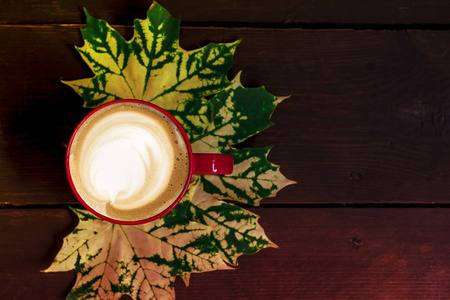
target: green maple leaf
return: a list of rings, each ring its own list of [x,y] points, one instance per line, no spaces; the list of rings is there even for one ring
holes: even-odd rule
[[[235,150],[232,146],[272,126],[270,118],[275,108],[284,98],[275,97],[262,88],[244,88],[241,84],[238,75],[233,81],[231,85],[223,90],[211,99],[210,103],[212,119],[206,126],[202,133],[191,138],[193,152],[206,153],[225,153],[233,155],[235,167],[232,174],[223,176],[202,175],[201,180],[204,190],[220,199],[227,199],[257,206],[262,198],[272,197],[282,188],[295,182],[289,180],[279,171],[279,167],[269,162],[266,158],[271,148],[254,149],[256,148]]]
[[[70,299],[109,299],[128,293],[135,299],[174,299],[173,284],[176,276],[182,277],[187,284],[191,273],[225,269],[237,265],[237,258],[244,254],[253,254],[266,247],[277,247],[267,237],[258,222],[258,216],[236,205],[220,201],[226,199],[258,206],[262,198],[274,196],[278,190],[293,182],[284,177],[277,166],[266,160],[270,147],[260,148],[237,149],[233,146],[273,125],[270,118],[275,108],[283,99],[272,95],[263,88],[246,88],[241,85],[238,75],[231,83],[227,78],[234,52],[239,42],[224,44],[210,44],[200,49],[189,51],[183,49],[178,45],[179,21],[175,19],[162,7],[155,2],[148,11],[146,20],[136,20],[134,24],[134,36],[129,42],[104,21],[95,18],[86,13],[87,23],[81,34],[86,44],[76,49],[94,73],[94,77],[64,82],[75,90],[84,100],[84,106],[93,108],[105,103],[120,99],[138,99],[154,103],[167,110],[176,117],[185,129],[196,153],[228,153],[233,155],[235,166],[232,174],[224,176],[198,175],[180,204],[162,219],[139,226],[126,226],[116,225],[100,220],[84,210],[74,210],[80,219],[79,225],[64,241],[64,245],[47,272],[76,270],[78,274],[76,283],[69,295]],[[206,96],[213,96],[209,101]]]

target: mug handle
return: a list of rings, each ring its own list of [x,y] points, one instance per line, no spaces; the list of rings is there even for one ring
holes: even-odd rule
[[[205,154],[193,153],[193,174],[202,174],[225,175],[233,173],[233,159],[232,155],[226,154]]]

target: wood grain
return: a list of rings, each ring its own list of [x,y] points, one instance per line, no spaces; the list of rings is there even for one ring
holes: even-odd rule
[[[242,80],[247,87],[265,85],[268,90],[277,95],[291,95],[290,99],[280,104],[272,119],[276,126],[250,139],[241,146],[258,147],[275,145],[269,157],[272,162],[281,165],[282,171],[287,177],[301,184],[284,189],[276,199],[266,199],[266,203],[449,203],[450,195],[449,175],[450,165],[449,139],[450,89],[450,31],[399,30],[395,31],[196,28],[182,28],[181,45],[189,50],[204,45],[206,41],[227,42],[243,38],[235,57],[235,65],[230,73],[230,79],[243,69]],[[76,203],[67,183],[64,166],[65,145],[77,123],[89,111],[81,107],[82,101],[72,90],[58,82],[61,77],[67,80],[92,76],[73,49],[73,45],[82,45],[77,25],[2,25],[0,30],[4,43],[0,50],[0,135],[0,202],[4,205],[49,204],[65,204]],[[128,26],[118,26],[119,31],[129,38],[132,32]]]
[[[330,27],[338,25],[350,26],[367,25],[407,25],[420,26],[450,24],[450,2],[443,0],[389,0],[369,1],[347,0],[338,1],[330,0],[311,0],[299,1],[295,0],[263,1],[249,0],[245,1],[233,0],[218,0],[214,1],[196,0],[186,1],[181,6],[179,1],[173,0],[160,0],[159,3],[165,7],[177,18],[182,18],[183,24],[195,24],[201,26],[243,24],[247,26],[305,26],[312,25]],[[64,0],[45,1],[41,0],[17,1],[1,0],[0,4],[2,8],[0,12],[0,23],[24,24],[29,23],[84,23],[83,7],[85,7],[97,17],[102,18],[113,24],[131,24],[134,18],[145,18],[145,14],[152,2],[148,0],[117,0],[113,2],[105,0],[100,0],[88,2],[79,0],[70,1]]]
[[[249,87],[264,86],[275,95],[292,97],[279,105],[272,118],[275,126],[243,143],[238,147],[263,147],[274,144],[269,160],[280,165],[283,173],[300,184],[285,188],[274,198],[264,200],[262,207],[249,209],[261,216],[259,222],[279,249],[265,249],[255,255],[240,257],[237,270],[194,274],[187,289],[179,278],[176,282],[176,299],[450,299],[450,184],[450,29],[450,2],[443,0],[389,0],[369,1],[347,0],[282,0],[278,1],[198,0],[183,1],[159,0],[174,16],[182,19],[181,47],[195,49],[209,42],[230,42],[243,37],[235,56],[235,64],[230,73],[230,79],[242,70],[242,82]],[[63,238],[75,228],[77,221],[66,205],[79,205],[67,183],[64,164],[65,146],[75,126],[88,111],[74,92],[58,81],[88,77],[92,75],[74,50],[74,45],[82,45],[79,30],[85,22],[83,6],[95,17],[106,19],[128,39],[132,36],[132,19],[144,18],[151,1],[145,0],[88,1],[72,0],[0,0],[0,214],[0,299],[64,299],[75,282],[76,272],[46,273],[39,272],[49,266],[62,244]]]
[[[260,208],[251,210],[261,216],[260,222],[265,229],[268,236],[278,245],[280,249],[265,249],[252,256],[244,256],[239,259],[240,266],[235,271],[219,271],[193,275],[187,289],[180,279],[176,283],[177,299],[324,299],[338,298],[379,299],[448,299],[450,295],[449,279],[450,257],[449,209],[416,209],[412,208],[380,209],[362,209],[342,208],[326,209],[278,208]],[[0,299],[63,299],[74,283],[75,272],[39,274],[39,271],[49,266],[62,243],[62,237],[70,232],[75,226],[75,216],[66,209],[0,209],[0,230],[2,234],[0,241],[0,256],[2,260],[0,267]]]

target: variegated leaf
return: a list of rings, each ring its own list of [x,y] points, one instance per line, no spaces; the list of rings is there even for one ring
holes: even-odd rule
[[[243,141],[249,137],[254,135],[268,128],[273,125],[270,118],[277,104],[281,102],[284,98],[275,97],[266,91],[264,87],[256,88],[246,88],[241,85],[240,74],[232,81],[230,86],[219,93],[211,99],[209,104],[212,118],[210,123],[203,134],[196,137],[191,140],[193,150],[202,153],[217,153]]]
[[[224,150],[223,153],[231,154],[234,159],[233,174],[220,176],[208,175],[199,176],[204,190],[218,199],[226,199],[241,202],[252,205],[258,206],[262,198],[274,197],[279,190],[288,185],[296,183],[287,179],[280,171],[278,166],[271,163],[266,159],[271,148],[247,148],[238,150],[231,148]]]
[[[242,255],[249,254],[253,254],[266,247],[278,247],[271,242],[265,234],[263,229],[258,223],[259,217],[251,212],[236,205],[217,200],[214,196],[205,192],[199,187],[194,196],[189,207],[188,213],[190,219],[212,227],[212,236],[214,241],[221,252],[222,257],[229,265],[237,265],[237,258]]]
[[[45,272],[64,271],[75,269],[78,273],[76,283],[69,295],[68,299],[111,299],[118,298],[123,294],[128,294],[135,299],[175,299],[173,286],[176,275],[182,277],[187,285],[191,273],[231,268],[222,260],[218,249],[211,239],[211,227],[188,220],[185,212],[190,204],[189,200],[184,200],[172,211],[163,218],[143,225],[127,226],[113,224],[99,219],[90,213],[83,210],[73,209],[81,221],[74,231],[65,238],[63,246],[52,265]],[[192,186],[184,199],[190,199],[196,188]]]
[[[262,198],[275,196],[278,191],[284,187],[295,182],[289,180],[279,171],[279,167],[269,162],[267,156],[270,148],[256,149],[234,149],[232,145],[239,143],[251,136],[272,126],[270,118],[277,104],[285,98],[278,98],[270,94],[263,88],[248,89],[242,86],[238,75],[233,81],[231,85],[211,99],[210,104],[212,112],[211,122],[202,134],[198,135],[191,139],[193,151],[203,153],[224,153],[233,155],[235,165],[232,174],[223,176],[204,175],[200,176],[204,191],[213,195],[218,199],[227,199],[241,202],[252,205],[258,205]]]
[[[68,81],[63,81],[84,98],[86,107],[95,107],[108,102],[119,99],[138,99],[154,103],[173,113],[184,111],[187,104],[192,101],[200,102],[203,97],[217,93],[230,84],[226,75],[232,64],[232,57],[239,42],[224,44],[211,43],[202,48],[190,51],[186,51],[179,46],[179,20],[175,19],[162,7],[155,2],[148,12],[146,20],[135,20],[134,26],[135,30],[133,38],[128,42],[114,29],[103,20],[96,19],[86,12],[87,26],[81,31],[85,44],[77,49],[85,62],[89,65],[95,76],[91,78]],[[178,113],[180,121],[184,121],[185,114]]]

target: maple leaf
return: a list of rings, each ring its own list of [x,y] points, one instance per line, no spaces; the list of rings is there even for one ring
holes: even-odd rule
[[[278,166],[268,162],[267,157],[271,147],[237,149],[233,146],[273,125],[270,118],[275,108],[284,98],[275,97],[262,88],[244,88],[240,82],[239,75],[230,83],[227,77],[238,42],[223,44],[211,44],[188,52],[179,46],[179,22],[155,2],[148,11],[146,20],[134,20],[134,37],[128,42],[105,21],[94,18],[86,12],[86,28],[81,30],[85,45],[75,48],[94,73],[94,77],[63,82],[73,88],[84,100],[84,106],[94,108],[102,104],[119,99],[138,99],[153,103],[167,110],[181,123],[189,137],[194,153],[228,153],[234,157],[234,173],[224,176],[196,175],[181,203],[162,218],[144,225],[132,226],[117,225],[101,220],[84,210],[73,209],[81,221],[76,228],[65,240],[62,248],[47,272],[76,270],[78,274],[76,283],[68,297],[72,299],[110,299],[127,293],[135,299],[173,299],[175,294],[173,288],[175,277],[179,276],[188,284],[190,273],[226,269],[237,265],[237,258],[244,254],[253,254],[266,247],[277,247],[267,237],[258,222],[258,216],[236,205],[221,200],[231,200],[257,206],[262,198],[273,197],[281,188],[293,183],[281,174]]]
[[[118,298],[123,294],[128,294],[135,299],[174,299],[175,295],[173,287],[176,276],[181,276],[188,285],[190,273],[201,272],[230,268],[221,258],[218,250],[211,238],[211,227],[191,221],[187,217],[185,211],[194,192],[198,184],[194,183],[180,204],[164,218],[141,225],[118,225],[99,219],[89,212],[84,210],[72,209],[80,219],[80,223],[74,231],[64,239],[64,245],[51,266],[45,272],[76,270],[78,274],[76,283],[67,299],[109,299]]]
[[[136,19],[134,23],[134,36],[130,41],[126,41],[122,36],[105,21],[91,17],[85,9],[87,27],[81,30],[85,44],[81,47],[75,47],[95,75],[95,77],[63,82],[73,88],[84,100],[84,106],[93,108],[105,103],[120,99],[136,99],[151,102],[162,107],[177,117],[187,131],[194,132],[199,124],[206,120],[207,104],[202,98],[216,93],[229,85],[227,74],[233,63],[232,58],[239,41],[233,43],[219,44],[211,43],[202,48],[190,51],[186,51],[179,46],[179,20],[174,18],[159,4],[153,3],[147,14],[147,19],[143,20]]]
[[[239,75],[233,81],[231,85],[223,90],[211,99],[209,103],[211,110],[212,120],[202,132],[204,133],[189,138],[194,152],[205,153],[227,153],[233,156],[235,165],[232,174],[223,176],[202,175],[201,180],[204,190],[220,199],[227,199],[257,206],[262,198],[273,197],[282,188],[295,182],[288,179],[279,171],[279,167],[267,161],[267,156],[271,147],[259,149],[253,148],[236,150],[232,146],[272,126],[270,118],[277,104],[286,99],[273,96],[263,88],[245,88],[241,85]]]
[[[194,195],[188,208],[187,214],[191,220],[208,225],[212,227],[212,240],[220,251],[222,259],[231,265],[236,266],[238,256],[245,254],[253,254],[266,247],[278,247],[271,242],[265,234],[263,229],[258,223],[258,216],[249,211],[230,203],[219,201],[212,195],[203,191],[201,185]]]

